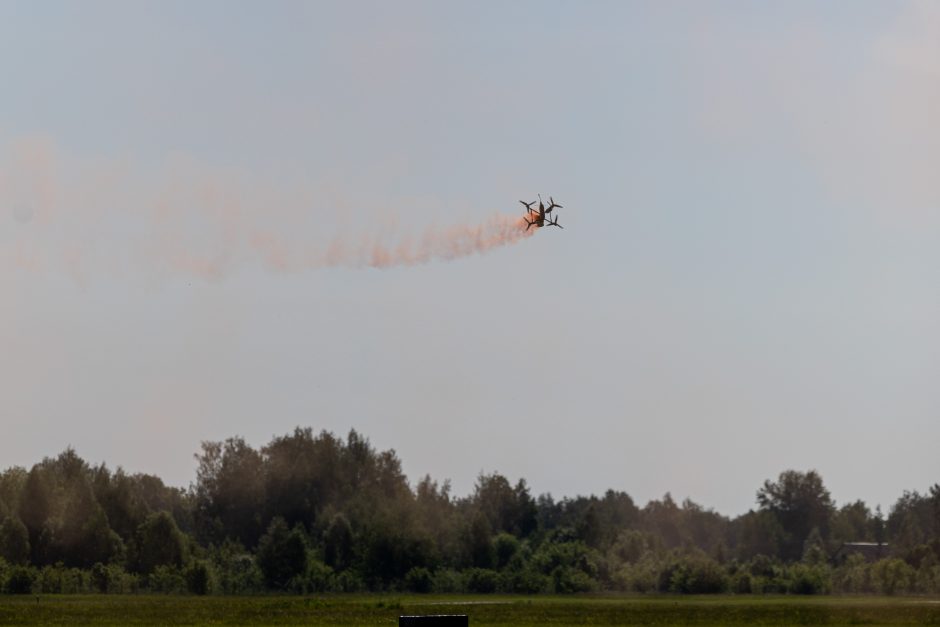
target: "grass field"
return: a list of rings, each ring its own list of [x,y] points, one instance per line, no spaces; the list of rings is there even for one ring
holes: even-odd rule
[[[620,625],[643,624],[670,625],[867,625],[940,624],[940,599],[847,597],[600,597],[388,596],[366,595],[360,596],[294,597],[80,596],[0,597],[0,624],[27,625],[53,624],[154,625],[213,625],[217,624],[394,625],[401,614],[469,614],[471,625]]]

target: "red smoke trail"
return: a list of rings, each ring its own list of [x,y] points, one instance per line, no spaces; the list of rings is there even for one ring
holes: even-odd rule
[[[475,254],[480,254],[492,249],[513,244],[534,234],[534,230],[526,230],[527,222],[521,217],[514,218],[504,215],[494,215],[483,223],[475,225],[457,225],[442,229],[429,228],[416,243],[406,238],[391,246],[377,240],[370,243],[356,251],[353,257],[349,256],[348,249],[335,241],[329,249],[335,253],[326,255],[325,265],[359,265],[378,268],[426,263],[435,259],[450,260]]]
[[[8,155],[0,154],[0,205],[8,237],[0,242],[0,272],[8,269],[29,271],[64,270],[83,280],[99,272],[143,271],[148,277],[168,273],[219,280],[239,267],[259,262],[273,272],[296,272],[315,268],[340,267],[384,268],[456,259],[513,244],[534,235],[523,217],[498,214],[476,223],[430,228],[412,233],[387,231],[397,221],[394,207],[383,206],[374,219],[360,225],[336,225],[338,235],[330,241],[315,206],[325,190],[305,184],[281,185],[235,173],[221,172],[184,160],[151,171],[136,169],[122,162],[76,158],[58,151],[53,141],[29,139],[12,146]],[[344,208],[343,214],[363,215],[348,208],[364,201],[328,193],[324,204]],[[334,209],[321,215],[327,222],[336,215]]]

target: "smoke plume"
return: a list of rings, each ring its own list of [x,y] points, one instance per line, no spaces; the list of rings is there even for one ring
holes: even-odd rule
[[[510,245],[533,235],[522,217],[496,213],[488,216],[463,209],[446,215],[471,219],[466,223],[424,227],[399,224],[402,216],[412,217],[410,207],[392,206],[385,199],[365,199],[336,191],[336,184],[275,182],[210,168],[179,156],[146,172],[118,160],[100,161],[70,157],[45,138],[31,138],[14,142],[0,162],[0,206],[8,213],[0,223],[0,267],[34,271],[65,270],[82,283],[103,269],[112,273],[183,274],[217,280],[239,267],[259,263],[272,271],[289,272],[328,267],[383,268],[455,259]]]

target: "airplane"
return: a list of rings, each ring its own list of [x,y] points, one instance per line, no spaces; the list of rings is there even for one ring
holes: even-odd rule
[[[527,217],[523,217],[527,224],[526,231],[534,225],[538,228],[545,226],[555,226],[559,228],[564,228],[558,222],[557,214],[554,219],[549,217],[546,221],[547,214],[557,207],[561,208],[562,206],[555,203],[550,196],[550,206],[546,208],[539,194],[539,209],[537,212],[525,203],[528,212],[527,215],[531,214],[533,217],[530,221]]]

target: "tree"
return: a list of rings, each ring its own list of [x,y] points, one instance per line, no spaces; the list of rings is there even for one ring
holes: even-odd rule
[[[471,497],[471,501],[487,519],[492,531],[497,532],[503,531],[522,537],[529,535],[537,527],[537,509],[524,480],[520,479],[514,488],[509,482],[507,478],[497,473],[486,475],[481,473],[478,477],[474,495]]]
[[[521,546],[519,541],[515,536],[505,533],[499,533],[493,540],[497,568],[501,569],[505,568],[519,551]]]
[[[326,504],[337,501],[342,488],[342,481],[350,479],[340,472],[342,442],[331,435],[325,433],[315,437],[310,428],[297,428],[293,433],[274,439],[262,449],[265,470],[264,479],[265,500],[267,515],[271,518],[282,517],[289,527],[299,523],[308,527],[316,521],[319,513]]]
[[[289,530],[284,518],[277,517],[271,523],[266,532],[259,541],[257,555],[257,562],[264,576],[266,583],[270,588],[281,589],[286,589],[291,579],[305,572],[308,564],[307,545],[303,533],[299,527]]]
[[[18,517],[7,516],[0,524],[0,557],[13,564],[28,564],[30,553],[29,536],[26,527]]]
[[[845,542],[871,541],[874,539],[872,525],[873,515],[867,505],[860,499],[852,503],[845,504],[834,514],[831,529],[831,537],[836,547]]]
[[[440,485],[427,475],[418,482],[415,491],[415,503],[417,519],[417,523],[429,537],[433,539],[436,551],[441,555],[452,555],[457,552],[458,534],[458,514],[455,502],[450,495],[450,484],[447,480]]]
[[[185,570],[184,575],[187,590],[192,594],[199,595],[205,595],[209,593],[211,586],[211,576],[209,567],[204,561],[198,560],[191,563],[189,567]]]
[[[35,564],[44,563],[45,544],[44,539],[49,536],[44,533],[46,523],[51,513],[51,491],[45,469],[39,464],[35,464],[27,475],[20,498],[19,510],[21,519],[28,530],[31,562]]]
[[[351,525],[346,517],[341,513],[333,517],[324,535],[324,562],[338,572],[343,570],[351,564],[353,553],[353,535]]]
[[[681,524],[682,512],[668,491],[661,501],[651,500],[642,511],[643,524],[649,532],[659,536],[666,547],[671,548],[679,546],[683,543],[684,537]]]
[[[801,558],[803,545],[813,528],[819,528],[822,538],[827,538],[834,507],[830,494],[826,489],[819,474],[813,470],[803,473],[791,469],[781,473],[777,482],[766,481],[757,494],[757,501],[762,510],[770,512],[776,517],[785,533],[781,549],[781,557],[788,560],[797,560]]]
[[[0,473],[0,517],[10,515],[17,511],[19,497],[25,484],[28,473],[23,467],[12,467]]]
[[[737,540],[737,555],[739,559],[748,560],[760,555],[770,557],[778,557],[785,533],[776,517],[768,511],[756,511],[751,510],[736,519],[732,524]]]
[[[486,514],[477,511],[466,528],[463,540],[468,563],[472,566],[484,569],[490,569],[494,566],[495,558],[495,551],[492,541],[492,529]]]
[[[52,555],[66,564],[83,568],[89,568],[97,562],[107,563],[124,559],[124,546],[119,536],[111,530],[105,513],[95,498],[87,474],[81,473],[70,477],[60,489],[63,511],[55,527],[55,540],[52,544]]]
[[[182,567],[185,557],[185,547],[184,538],[171,515],[166,512],[159,512],[149,516],[138,529],[137,536],[137,567],[140,573],[152,574],[158,566],[171,566],[177,568]]]
[[[111,584],[111,574],[107,567],[99,561],[91,567],[91,582],[96,592],[104,594],[107,593]]]
[[[263,457],[241,438],[231,438],[223,442],[202,442],[202,455],[196,454],[198,464],[195,491],[195,514],[199,531],[205,539],[220,541],[226,538],[235,538],[248,547],[255,546],[264,527],[261,518],[265,502]]]

